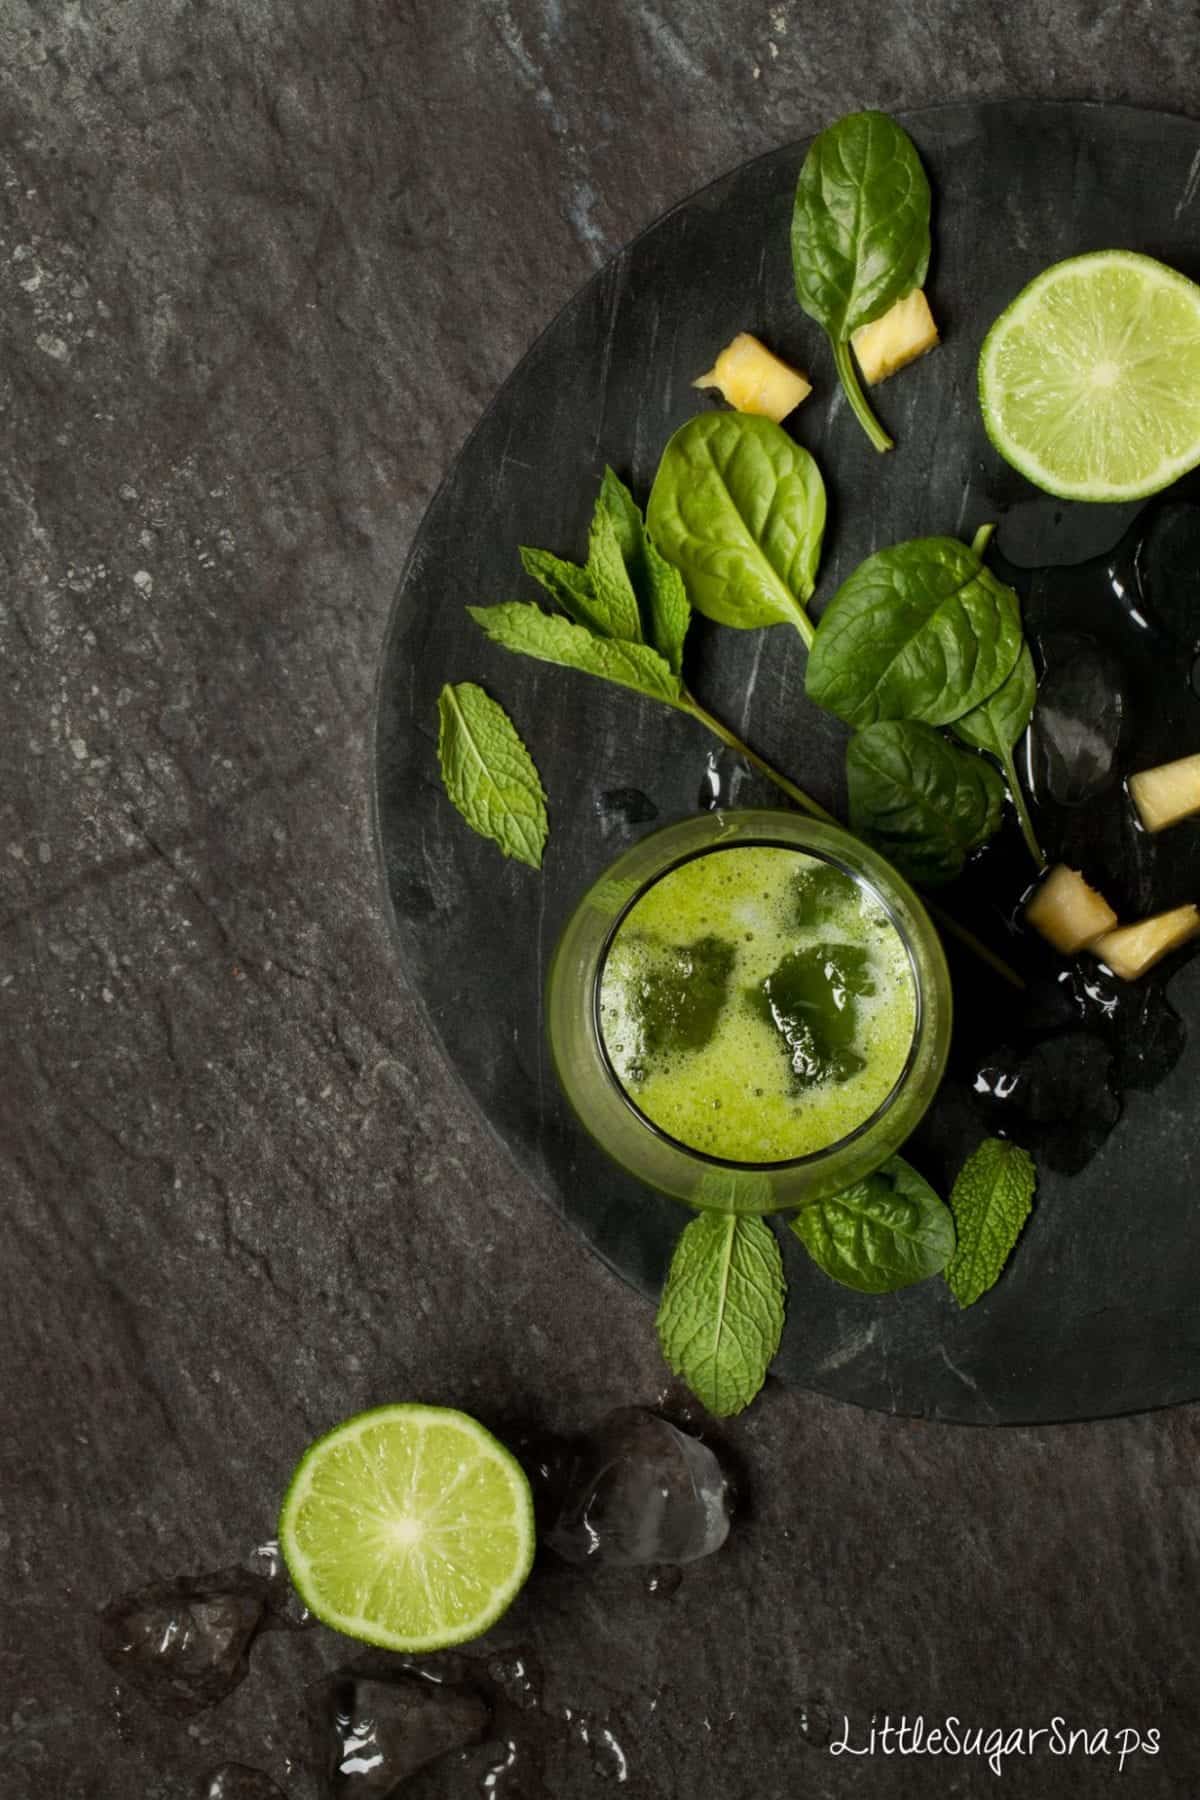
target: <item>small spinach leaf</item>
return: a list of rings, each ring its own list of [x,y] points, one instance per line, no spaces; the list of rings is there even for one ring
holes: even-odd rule
[[[1003,761],[1008,757],[1030,723],[1037,697],[1037,681],[1032,655],[1027,645],[1023,645],[1009,676],[988,698],[953,722],[952,730],[962,741]]]
[[[1028,645],[1024,645],[1009,676],[994,693],[972,710],[953,722],[952,730],[962,741],[995,757],[1000,762],[1027,846],[1039,868],[1045,868],[1045,857],[1040,845],[1013,754],[1016,745],[1029,725],[1037,699],[1037,678],[1032,656]]]
[[[539,869],[548,832],[545,796],[536,767],[505,710],[474,683],[443,686],[438,703],[439,722],[438,757],[446,793],[472,830],[496,842],[504,854]]]
[[[467,607],[468,613],[492,641],[513,652],[610,680],[651,698],[688,710],[680,678],[651,646],[594,636],[585,628],[559,616],[547,614],[534,604],[513,602],[487,607]]]
[[[822,1271],[840,1284],[868,1294],[889,1292],[920,1281],[945,1269],[956,1245],[952,1214],[930,1185],[903,1159],[895,1155],[875,1173],[829,1199],[807,1206],[795,1215],[790,1226]]]
[[[899,544],[869,556],[839,588],[821,618],[808,664],[806,686],[810,698],[858,728],[886,719],[916,719],[932,725],[949,724],[990,696],[1010,675],[1024,643],[1016,593],[992,575],[974,549],[951,537],[932,537]]]
[[[647,508],[647,525],[656,548],[682,573],[692,605],[715,621],[740,629],[791,622],[809,642],[813,631],[804,606],[813,592],[825,523],[825,490],[816,462],[774,422],[758,415],[710,412],[691,419],[673,435],[663,454]]]
[[[797,299],[804,310],[825,330],[833,346],[838,373],[854,413],[877,450],[891,449],[893,443],[877,422],[863,394],[848,344],[853,331],[886,313],[895,302],[925,282],[930,253],[930,188],[915,147],[899,125],[882,112],[866,111],[844,117],[814,138],[798,178],[791,230],[791,246]]]
[[[909,879],[934,887],[959,875],[970,852],[988,839],[1000,825],[1005,789],[996,770],[981,758],[961,752],[926,724],[889,720],[869,727],[852,737],[846,754],[851,827],[880,849]]]

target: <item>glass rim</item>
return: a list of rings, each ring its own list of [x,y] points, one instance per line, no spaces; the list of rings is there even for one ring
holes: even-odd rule
[[[597,958],[592,984],[590,1022],[601,1064],[615,1092],[636,1121],[670,1149],[721,1171],[733,1173],[780,1173],[812,1167],[845,1150],[878,1125],[900,1097],[918,1059],[921,1045],[924,1001],[923,986],[910,932],[894,907],[869,876],[863,875],[836,854],[767,837],[755,837],[735,842],[702,846],[682,853],[652,875],[623,903],[607,930]],[[601,990],[608,959],[620,929],[639,902],[667,876],[697,859],[736,850],[776,849],[830,864],[861,886],[867,887],[887,916],[904,949],[912,982],[915,1009],[912,1032],[905,1061],[887,1095],[854,1129],[821,1148],[794,1157],[760,1161],[735,1160],[696,1148],[667,1131],[638,1106],[614,1067],[600,1022]]]

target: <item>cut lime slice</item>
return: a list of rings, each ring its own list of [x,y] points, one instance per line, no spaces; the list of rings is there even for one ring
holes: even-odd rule
[[[536,1545],[529,1482],[513,1457],[490,1433],[462,1412],[415,1404],[379,1407],[351,1418],[311,1445],[295,1470],[279,1519],[279,1543],[294,1585],[309,1610],[324,1623],[349,1636],[395,1651],[426,1652],[458,1644],[484,1633],[507,1609],[528,1575]]]
[[[1058,262],[1033,280],[995,322],[984,341],[979,364],[979,396],[987,433],[1000,454],[1039,487],[1061,498],[1117,502],[1154,494],[1200,462],[1200,287],[1151,257],[1124,251],[1101,251]]]

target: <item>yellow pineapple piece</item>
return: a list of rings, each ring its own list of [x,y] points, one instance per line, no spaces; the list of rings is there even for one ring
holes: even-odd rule
[[[1049,871],[1025,910],[1026,921],[1064,955],[1073,955],[1119,924],[1117,914],[1103,897],[1087,883],[1081,873],[1062,864]]]
[[[1145,771],[1129,778],[1129,791],[1143,825],[1148,832],[1156,833],[1200,811],[1200,755],[1193,755]]]
[[[870,385],[875,385],[934,348],[939,343],[939,335],[923,289],[918,288],[896,302],[888,312],[852,333],[851,341],[863,378]]]
[[[696,389],[717,387],[728,403],[740,412],[766,416],[779,424],[813,391],[804,374],[792,368],[772,353],[753,335],[744,332],[739,334],[721,352],[711,370],[692,383]]]
[[[1124,981],[1136,981],[1165,956],[1200,933],[1200,908],[1193,904],[1187,904],[1108,932],[1096,939],[1088,948]]]

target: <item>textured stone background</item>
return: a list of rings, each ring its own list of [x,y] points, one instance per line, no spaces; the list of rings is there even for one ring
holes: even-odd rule
[[[913,106],[951,96],[1057,93],[1196,110],[1194,6],[1139,0],[1043,5],[931,0],[921,8],[617,0],[337,0],[0,0],[1,652],[7,698],[0,784],[3,1250],[0,1791],[16,1800],[184,1800],[211,1764],[236,1753],[308,1800],[298,1696],[340,1648],[326,1633],[265,1640],[238,1695],[189,1727],[121,1698],[92,1644],[94,1607],[151,1574],[219,1566],[267,1534],[284,1477],[303,1442],[347,1412],[397,1394],[458,1402],[500,1423],[526,1413],[563,1426],[661,1387],[650,1311],[585,1255],[514,1173],[424,1036],[392,962],[367,830],[366,736],[376,649],[407,542],[455,448],[534,334],[604,257],[674,200],[732,164],[856,105]],[[629,1755],[631,1794],[768,1799],[992,1793],[994,1777],[964,1764],[833,1760],[801,1732],[802,1710],[954,1713],[985,1724],[1159,1725],[1163,1754],[1126,1765],[1121,1790],[1162,1797],[1200,1788],[1200,1668],[1192,1594],[1200,1523],[1194,1409],[1088,1427],[990,1433],[888,1421],[775,1387],[727,1434],[754,1498],[731,1549],[664,1603],[630,1581],[537,1576],[503,1630],[545,1665],[547,1702],[608,1723]],[[1008,1780],[1021,1795],[1096,1795],[1117,1779],[1114,1763],[1026,1762]],[[556,1797],[603,1791],[582,1748],[553,1773]],[[468,1791],[453,1768],[412,1788],[429,1799]]]

